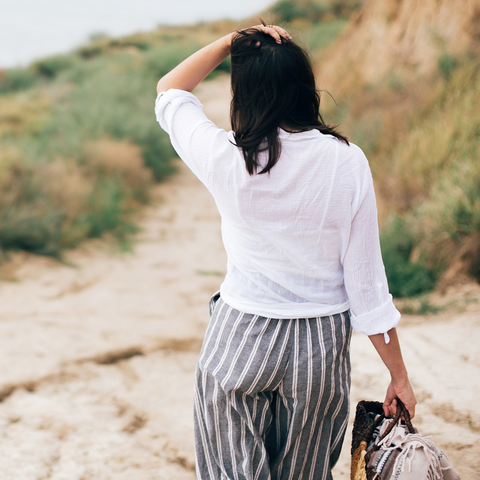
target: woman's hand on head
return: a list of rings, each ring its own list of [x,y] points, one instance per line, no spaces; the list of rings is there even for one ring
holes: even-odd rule
[[[231,47],[233,39],[241,33],[233,32],[219,39],[196,52],[189,57],[160,79],[157,85],[157,92],[160,93],[172,88],[188,91],[190,92],[230,54]],[[271,25],[259,25],[245,30],[257,30],[269,35],[278,43],[282,44],[282,38],[285,40],[291,40],[291,36],[282,27]]]
[[[292,38],[286,30],[281,27],[274,25],[266,25],[260,24],[262,25],[257,25],[244,30],[252,30],[252,29],[260,31],[269,35],[278,43],[281,44],[282,42],[282,37],[286,40],[291,40]]]

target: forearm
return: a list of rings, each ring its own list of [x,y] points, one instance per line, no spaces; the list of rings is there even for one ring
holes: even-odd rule
[[[394,328],[388,331],[390,337],[390,341],[387,345],[384,339],[384,335],[380,334],[369,336],[371,341],[390,373],[391,379],[390,385],[388,386],[384,403],[384,410],[386,415],[394,414],[396,409],[396,400],[397,396],[403,402],[410,414],[412,419],[415,415],[415,411],[416,399],[408,377],[407,371],[402,356],[396,329]]]
[[[230,53],[231,44],[234,33],[231,33],[206,46],[192,55],[159,80],[157,87],[157,93],[173,88],[191,92],[200,82],[218,66],[221,62],[227,58]]]
[[[385,343],[384,334],[371,335],[369,338],[390,373],[392,380],[398,382],[403,380],[408,377],[406,368],[404,363],[396,330],[395,327],[387,332],[391,341],[387,344]]]

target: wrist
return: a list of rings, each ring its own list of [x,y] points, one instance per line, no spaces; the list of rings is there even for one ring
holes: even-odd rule
[[[391,378],[392,383],[396,385],[403,385],[410,382],[409,381],[408,374],[405,368],[400,371],[394,373],[390,372]]]

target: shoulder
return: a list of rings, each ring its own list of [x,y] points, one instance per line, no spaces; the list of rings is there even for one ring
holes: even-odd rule
[[[352,173],[357,173],[363,177],[368,172],[370,172],[370,168],[368,160],[362,149],[358,146],[350,141],[349,145],[342,141],[335,139],[338,150],[338,161],[340,166]]]
[[[368,163],[367,159],[362,149],[357,145],[351,142],[347,145],[345,142],[335,138],[335,140],[338,146],[339,154],[343,158],[358,162],[363,164]]]

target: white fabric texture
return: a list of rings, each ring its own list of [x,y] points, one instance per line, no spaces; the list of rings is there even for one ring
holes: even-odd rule
[[[325,316],[350,310],[353,329],[369,335],[384,333],[398,324],[400,317],[389,292],[380,249],[375,197],[372,178],[368,162],[361,149],[352,144],[348,145],[329,135],[324,135],[316,130],[292,134],[280,129],[282,152],[279,161],[268,174],[249,176],[242,152],[235,144],[234,133],[220,129],[206,117],[198,99],[191,93],[173,89],[159,94],[155,107],[157,120],[170,137],[171,143],[180,157],[208,189],[213,196],[222,219],[222,236],[228,259],[226,276],[220,290],[223,300],[237,310],[272,318],[303,318]]]

